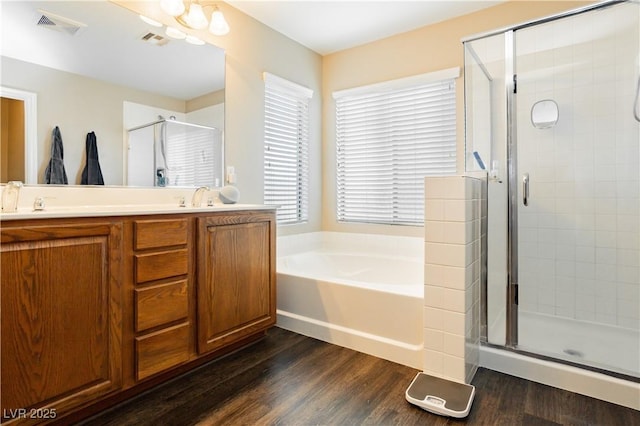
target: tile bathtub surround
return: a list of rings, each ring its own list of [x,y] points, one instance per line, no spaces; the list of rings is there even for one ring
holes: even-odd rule
[[[483,180],[465,176],[425,177],[425,255],[424,362],[424,371],[429,374],[459,382],[469,383],[477,370],[479,357],[481,248],[483,230],[481,219],[486,213],[482,208]]]

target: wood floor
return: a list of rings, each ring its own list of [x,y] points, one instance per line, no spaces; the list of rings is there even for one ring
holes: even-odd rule
[[[247,348],[201,367],[85,421],[85,425],[272,425],[344,425],[359,424],[382,425],[440,425],[462,423],[473,425],[640,425],[640,412],[591,398],[480,368],[475,377],[476,396],[469,416],[464,420],[449,419],[428,413],[406,402],[404,393],[417,371],[407,367],[273,327],[266,338]]]

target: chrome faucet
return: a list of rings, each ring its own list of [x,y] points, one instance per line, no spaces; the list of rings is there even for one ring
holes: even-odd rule
[[[9,212],[16,212],[20,190],[23,185],[21,181],[9,181],[5,187],[2,193],[2,211],[6,213]]]
[[[205,191],[209,191],[209,187],[207,186],[202,186],[198,188],[197,188],[194,193],[192,199],[192,206],[195,207],[200,207],[203,195]]]
[[[35,199],[33,207],[33,211],[43,211],[45,208],[45,202],[43,197],[39,196]]]

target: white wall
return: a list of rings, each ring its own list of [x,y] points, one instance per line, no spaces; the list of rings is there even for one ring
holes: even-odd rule
[[[186,106],[184,101],[106,83],[93,79],[5,57],[0,60],[2,85],[37,93],[37,145],[38,183],[44,183],[44,172],[50,158],[51,132],[55,126],[59,126],[63,139],[65,167],[70,184],[79,184],[82,170],[85,160],[85,142],[87,133],[92,131],[96,133],[101,168],[106,185],[122,185],[123,167],[122,159],[123,111],[123,101],[127,100],[171,110],[184,111]]]

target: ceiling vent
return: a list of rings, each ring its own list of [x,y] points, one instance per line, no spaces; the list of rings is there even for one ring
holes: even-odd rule
[[[139,39],[152,45],[161,46],[165,45],[170,41],[165,37],[152,32],[148,32],[143,35]]]
[[[40,9],[35,16],[36,26],[51,29],[60,32],[68,34],[73,36],[77,34],[87,27],[87,25]]]

